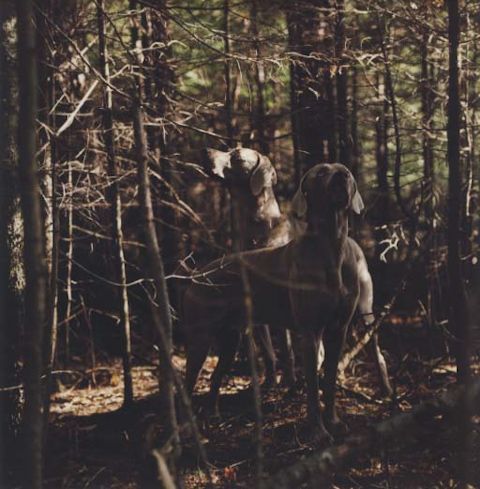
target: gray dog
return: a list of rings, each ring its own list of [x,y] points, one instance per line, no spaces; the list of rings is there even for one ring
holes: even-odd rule
[[[237,148],[226,152],[208,148],[203,159],[204,169],[211,175],[225,185],[236,205],[236,228],[237,250],[241,251],[269,247],[277,247],[287,244],[291,239],[291,227],[288,218],[282,214],[274,193],[273,188],[277,181],[277,177],[275,169],[269,158],[255,150],[246,148]],[[276,385],[277,361],[268,325],[261,325],[256,328],[256,336],[260,340],[265,366],[265,380],[263,388]],[[284,371],[283,383],[289,387],[293,387],[296,381],[294,357],[288,330],[277,329],[276,333],[281,354]]]
[[[197,377],[213,341],[219,341],[219,362],[212,376],[210,395],[211,406],[218,410],[218,395],[223,377],[231,367],[245,324],[243,285],[240,270],[245,266],[250,284],[254,324],[269,324],[276,327],[293,328],[300,335],[307,392],[307,408],[308,418],[319,440],[329,439],[339,423],[335,410],[335,388],[338,363],[347,329],[357,305],[360,293],[360,280],[358,262],[358,248],[355,242],[348,238],[348,211],[359,213],[363,210],[363,203],[352,175],[346,167],[340,164],[320,164],[308,171],[293,201],[298,213],[305,216],[306,230],[285,246],[242,252],[214,261],[203,270],[203,281],[192,284],[186,292],[184,306],[187,347],[187,365],[186,380],[188,391],[193,392]],[[325,349],[325,383],[324,390],[325,410],[323,418],[320,414],[317,367],[319,342],[323,339]]]
[[[236,202],[240,214],[237,224],[238,238],[242,241],[237,245],[240,250],[286,245],[290,240],[290,226],[288,220],[281,212],[272,187],[278,182],[275,168],[268,157],[252,149],[244,148],[237,148],[227,152],[207,148],[203,164],[208,173],[223,183],[227,187],[232,198]]]
[[[246,148],[237,148],[230,151],[221,151],[213,149],[206,149],[203,164],[207,173],[225,185],[236,204],[238,211],[236,224],[239,241],[237,247],[239,251],[267,247],[283,246],[296,237],[300,237],[307,229],[305,200],[302,193],[297,193],[292,203],[290,219],[281,213],[273,188],[277,180],[276,171],[269,158],[254,150]],[[360,297],[357,310],[366,326],[374,322],[373,307],[373,285],[364,253],[352,239],[351,243],[355,250],[360,280]],[[273,347],[268,326],[264,325],[256,329],[262,348],[266,370],[264,388],[276,384],[276,357]],[[282,331],[277,328],[276,333],[285,375],[282,380],[287,387],[293,387],[296,381],[294,356],[291,346],[291,340],[287,330]],[[392,391],[389,381],[386,363],[378,344],[378,337],[375,333],[370,345],[379,375],[383,394],[389,395]],[[319,368],[322,364],[324,356],[323,343],[319,345]]]

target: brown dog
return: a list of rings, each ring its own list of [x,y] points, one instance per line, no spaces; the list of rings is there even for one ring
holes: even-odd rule
[[[187,387],[192,393],[199,373],[214,339],[220,343],[218,364],[212,376],[210,398],[213,407],[217,409],[218,395],[222,379],[229,370],[235,355],[239,340],[245,326],[243,288],[239,267],[247,268],[253,306],[253,322],[287,328],[294,328],[301,337],[304,370],[307,386],[307,406],[308,418],[320,439],[331,438],[326,427],[332,430],[338,422],[335,410],[335,388],[338,363],[347,329],[357,305],[360,287],[357,246],[348,236],[348,213],[350,209],[359,214],[364,207],[354,179],[349,170],[341,164],[321,164],[312,168],[305,176],[294,200],[297,209],[306,216],[306,231],[285,246],[244,252],[214,261],[203,270],[203,283],[198,281],[190,286],[185,296],[184,309],[187,346]],[[323,337],[325,348],[325,411],[323,419],[320,415],[317,368],[318,346]]]

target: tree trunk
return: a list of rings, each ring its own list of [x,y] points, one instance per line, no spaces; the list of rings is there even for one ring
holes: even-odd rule
[[[0,119],[0,203],[0,275],[0,388],[12,388],[0,391],[0,487],[10,487],[16,485],[19,468],[17,437],[20,420],[21,407],[20,390],[15,388],[20,382],[18,360],[19,356],[19,334],[21,327],[20,313],[23,281],[18,279],[24,273],[21,258],[23,247],[21,243],[23,238],[17,230],[22,226],[15,224],[22,222],[17,210],[18,204],[17,199],[14,154],[13,114],[16,101],[12,100],[13,64],[8,55],[9,30],[7,26],[11,13],[5,2],[0,2],[0,113],[4,115]]]
[[[378,209],[377,224],[389,222],[390,216],[390,211],[389,213],[390,201],[388,175],[389,164],[388,145],[388,127],[386,114],[388,110],[388,104],[385,97],[385,86],[381,74],[377,73],[378,110],[375,120],[376,142],[376,163],[377,185],[379,195],[378,202]]]
[[[39,55],[39,119],[44,126],[40,132],[40,147],[44,148],[43,155],[43,173],[42,182],[45,196],[44,203],[45,229],[46,236],[45,243],[45,253],[47,262],[48,278],[48,289],[47,320],[44,337],[44,359],[45,369],[44,392],[44,408],[45,438],[48,421],[50,405],[51,375],[55,360],[57,341],[58,307],[58,281],[59,247],[60,236],[59,229],[59,217],[57,197],[57,143],[55,134],[56,128],[55,114],[49,114],[56,101],[56,87],[54,75],[55,58],[51,53],[48,43],[49,36],[47,18],[54,19],[55,11],[50,0],[43,0],[38,6],[39,10],[37,16],[37,40]]]
[[[292,124],[293,137],[298,161],[297,177],[316,163],[332,160],[336,155],[334,125],[332,121],[335,111],[333,83],[331,77],[331,62],[328,57],[331,53],[331,37],[328,26],[329,22],[325,10],[329,7],[329,2],[322,0],[311,0],[307,2],[292,2],[287,5],[286,10],[289,49],[291,58],[291,67],[290,71]]]
[[[358,105],[358,71],[356,66],[353,66],[352,71],[351,107],[351,140],[352,144],[351,151],[351,171],[359,185],[362,186],[363,180],[363,176],[360,170],[361,155],[361,150],[358,132],[358,116],[359,112]]]
[[[435,210],[434,195],[434,159],[432,133],[433,127],[433,99],[432,80],[430,64],[428,47],[429,43],[429,30],[426,24],[428,9],[424,5],[424,15],[425,13],[420,49],[421,71],[421,81],[420,85],[421,95],[422,121],[423,186],[424,210],[426,225],[431,234],[435,233],[435,218],[434,214]],[[427,278],[427,298],[426,305],[429,325],[433,327],[436,322],[436,310],[435,299],[437,295],[437,280],[434,272],[436,265],[436,239],[432,236],[432,245],[427,254],[426,261],[428,269],[426,270]]]
[[[339,146],[339,156],[338,161],[352,169],[351,152],[351,141],[349,129],[348,96],[348,87],[347,62],[345,58],[344,51],[346,41],[345,32],[345,0],[336,0],[336,7],[335,52],[337,65],[336,74],[337,100],[337,119]]]
[[[155,118],[162,125],[170,106],[173,93],[174,73],[170,61],[172,53],[169,44],[170,39],[166,11],[166,1],[157,1],[155,10],[143,8],[141,46],[143,52],[138,61],[144,75],[145,97],[153,105]],[[177,267],[180,254],[181,242],[178,230],[179,217],[175,205],[175,163],[168,158],[168,148],[164,135],[164,127],[150,126],[146,128],[149,148],[158,166],[165,183],[161,185],[162,201],[159,211],[162,223],[160,233],[162,240],[161,244],[166,274],[172,274]],[[169,285],[170,297],[174,306],[178,306],[176,284]],[[138,27],[134,25],[132,29],[132,43],[139,43]],[[137,8],[137,0],[130,0],[130,9],[134,12]],[[138,23],[135,17],[134,24]]]
[[[387,299],[387,292],[389,285],[390,272],[388,264],[381,260],[381,254],[384,249],[384,244],[380,244],[385,237],[385,232],[382,227],[390,222],[391,218],[391,198],[388,178],[389,162],[388,139],[388,113],[389,105],[385,95],[385,87],[382,73],[376,73],[376,87],[378,95],[377,102],[378,106],[375,115],[375,130],[376,184],[377,196],[375,208],[373,213],[375,226],[374,232],[376,247],[375,257],[376,257],[375,267],[376,271],[376,298],[380,303],[384,303]]]
[[[73,268],[73,236],[74,238],[73,229],[74,220],[73,203],[73,174],[71,160],[68,161],[66,193],[68,193],[66,200],[67,204],[66,237],[67,242],[66,261],[66,274],[65,283],[66,303],[64,325],[63,324],[64,332],[63,341],[64,351],[63,364],[66,369],[70,363],[70,326],[73,302],[72,276]]]
[[[137,156],[139,192],[139,202],[143,218],[149,268],[147,278],[152,278],[157,292],[152,307],[153,321],[159,337],[160,363],[159,371],[162,384],[160,390],[162,407],[165,413],[166,427],[166,440],[171,439],[177,456],[179,447],[179,439],[174,398],[174,391],[173,374],[169,366],[169,360],[172,354],[172,325],[169,301],[163,263],[156,233],[150,186],[150,179],[148,169],[148,153],[147,140],[144,125],[144,117],[140,102],[137,101],[134,108],[134,133]]]
[[[460,20],[458,0],[448,0],[449,66],[448,100],[447,113],[448,117],[447,126],[447,160],[449,172],[448,177],[448,229],[447,233],[448,251],[448,269],[450,308],[449,321],[451,330],[455,337],[453,346],[457,365],[457,378],[460,383],[467,382],[469,375],[469,353],[468,349],[469,335],[466,294],[463,277],[461,258],[461,231],[460,227],[462,211],[462,171],[460,157],[460,135],[461,113],[459,85],[458,51],[460,32]]]
[[[175,466],[175,460],[180,452],[180,444],[176,411],[175,407],[174,376],[175,375],[171,361],[172,351],[172,320],[170,310],[170,305],[162,255],[157,235],[152,199],[148,160],[149,160],[148,143],[144,120],[142,105],[145,95],[144,79],[141,73],[137,72],[135,78],[136,93],[134,94],[133,121],[139,191],[138,195],[140,210],[142,216],[147,253],[148,265],[145,270],[146,278],[153,281],[156,292],[150,299],[152,314],[152,319],[157,335],[160,358],[159,370],[160,384],[160,396],[161,408],[165,414],[165,432],[164,441],[171,443],[173,448],[170,469],[171,473],[176,473]],[[136,44],[138,40],[135,30],[136,19],[134,19],[132,34],[132,43]]]
[[[474,181],[474,136],[475,127],[473,123],[474,115],[473,107],[476,96],[476,82],[475,69],[470,71],[470,63],[476,68],[475,62],[472,59],[471,50],[475,58],[475,41],[472,41],[473,47],[472,51],[470,43],[465,43],[463,56],[465,63],[464,75],[462,76],[463,84],[462,88],[464,93],[463,99],[464,101],[464,126],[463,137],[460,144],[465,155],[465,171],[464,208],[462,215],[462,241],[461,254],[468,256],[473,253],[474,231],[474,216],[473,209],[475,205],[475,199],[472,194]],[[465,28],[467,35],[471,40],[476,39],[475,33],[471,29],[471,23],[470,13],[466,10],[465,15],[466,19]],[[465,270],[465,279],[470,280],[470,270]]]
[[[113,105],[111,88],[104,84],[103,101],[103,134],[107,157],[107,164],[109,183],[107,198],[111,208],[112,236],[116,275],[117,280],[120,291],[119,303],[120,321],[123,336],[122,355],[124,379],[124,407],[129,408],[133,402],[133,390],[131,368],[131,347],[130,328],[129,305],[127,283],[126,267],[123,246],[123,239],[121,205],[121,198],[118,180],[118,169],[116,159],[114,143],[114,132],[112,111]],[[109,83],[110,77],[106,40],[104,0],[97,0],[97,16],[99,40],[99,49],[100,71],[105,80]]]
[[[392,122],[395,144],[394,182],[394,192],[396,199],[398,205],[409,222],[412,227],[414,225],[415,217],[408,207],[403,198],[401,188],[401,182],[402,152],[398,112],[397,101],[395,93],[391,70],[390,59],[386,37],[387,32],[382,29],[380,33],[380,41],[384,67],[384,75],[385,93],[391,108]],[[411,239],[415,239],[412,235]]]
[[[254,50],[254,70],[255,92],[255,107],[253,111],[253,117],[252,132],[258,142],[258,146],[261,152],[267,155],[269,154],[269,146],[266,137],[266,129],[265,125],[266,121],[264,92],[265,76],[264,65],[261,56],[261,50],[259,37],[258,20],[258,9],[257,0],[251,0],[250,13],[251,29],[253,38]]]
[[[227,144],[229,148],[233,148],[235,145],[234,139],[233,116],[232,97],[231,76],[230,43],[229,14],[229,0],[223,0],[224,44],[225,59],[224,64],[225,90],[225,98],[224,109],[225,113],[226,137]]]
[[[22,210],[24,223],[24,254],[26,281],[25,308],[25,341],[24,374],[25,404],[23,416],[24,466],[24,488],[29,489],[40,489],[42,485],[42,448],[43,444],[42,391],[41,379],[43,364],[43,332],[46,316],[46,267],[45,260],[42,211],[39,180],[37,175],[36,150],[37,74],[33,0],[18,0],[17,5],[18,65],[19,69],[19,121],[18,144]]]
[[[152,320],[157,336],[160,360],[159,368],[160,386],[160,399],[161,409],[165,415],[165,423],[164,442],[171,444],[172,449],[165,452],[169,454],[169,469],[171,474],[178,475],[176,469],[176,460],[180,454],[181,449],[175,404],[175,386],[180,397],[193,433],[197,447],[200,461],[207,474],[207,479],[211,484],[211,477],[209,466],[188,395],[184,387],[179,374],[175,369],[172,360],[172,320],[170,312],[170,306],[160,245],[157,238],[148,164],[149,153],[142,106],[144,95],[143,78],[139,72],[135,77],[136,92],[134,96],[133,116],[134,136],[137,164],[137,173],[139,189],[138,195],[141,215],[143,219],[144,237],[146,244],[148,264],[144,272],[147,279],[153,281],[156,291],[153,297],[149,297],[152,314]],[[135,41],[135,35],[131,39]]]

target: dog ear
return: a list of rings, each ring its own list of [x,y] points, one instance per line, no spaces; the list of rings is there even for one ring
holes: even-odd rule
[[[224,179],[225,177],[225,169],[231,167],[230,160],[230,152],[225,152],[217,150],[210,148],[206,148],[204,153],[203,164],[206,171],[210,174],[219,178]]]
[[[303,182],[303,177],[301,183],[298,189],[294,195],[291,202],[291,206],[289,216],[289,220],[291,232],[294,237],[299,237],[304,235],[307,227],[306,216],[307,208],[307,204],[305,196],[303,192],[302,186]]]
[[[275,170],[271,162],[268,157],[264,156],[260,156],[260,160],[254,169],[250,177],[250,186],[252,193],[256,196],[260,194],[264,188],[271,187],[277,183],[277,175]]]
[[[364,208],[365,207],[363,201],[363,200],[358,190],[358,188],[356,182],[354,182],[354,194],[352,198],[351,205],[352,209],[356,214],[360,214]]]
[[[303,178],[302,181],[291,202],[291,212],[294,217],[298,219],[302,219],[305,217],[307,210],[307,202],[304,194],[302,188]]]

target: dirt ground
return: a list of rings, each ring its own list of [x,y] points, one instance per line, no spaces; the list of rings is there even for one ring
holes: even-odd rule
[[[135,407],[128,419],[119,410],[122,403],[121,364],[112,365],[97,366],[95,385],[91,376],[82,376],[69,387],[64,387],[53,396],[50,431],[48,437],[47,488],[117,488],[134,489],[142,487],[142,473],[144,465],[146,427],[162,422],[155,416],[157,384],[155,365],[138,365],[134,367]],[[339,413],[352,432],[356,433],[396,413],[408,411],[417,404],[440,394],[454,384],[454,366],[445,359],[420,360],[411,354],[397,359],[392,369],[397,401],[381,399],[374,367],[366,357],[358,359],[341,384],[338,394]],[[439,432],[420,446],[404,449],[386,446],[380,457],[365,455],[359,458],[349,470],[335,475],[331,488],[458,488],[458,450],[451,434]],[[222,420],[202,426],[202,436],[215,479],[214,488],[251,487],[253,478],[254,422],[253,406],[248,377],[240,375],[242,368],[237,366],[236,371],[222,391],[221,404]],[[305,396],[303,392],[292,395],[279,387],[263,396],[265,470],[269,475],[293,463],[313,450],[303,418],[305,414]],[[183,474],[186,488],[205,487],[205,480],[193,450],[187,447],[183,453],[180,468]],[[202,396],[207,387],[206,381],[217,359],[210,356],[193,401],[197,407],[202,404]],[[474,453],[472,457],[473,481],[480,481],[479,464],[479,419],[475,419]],[[185,363],[181,356],[175,356],[176,365],[182,369]]]

